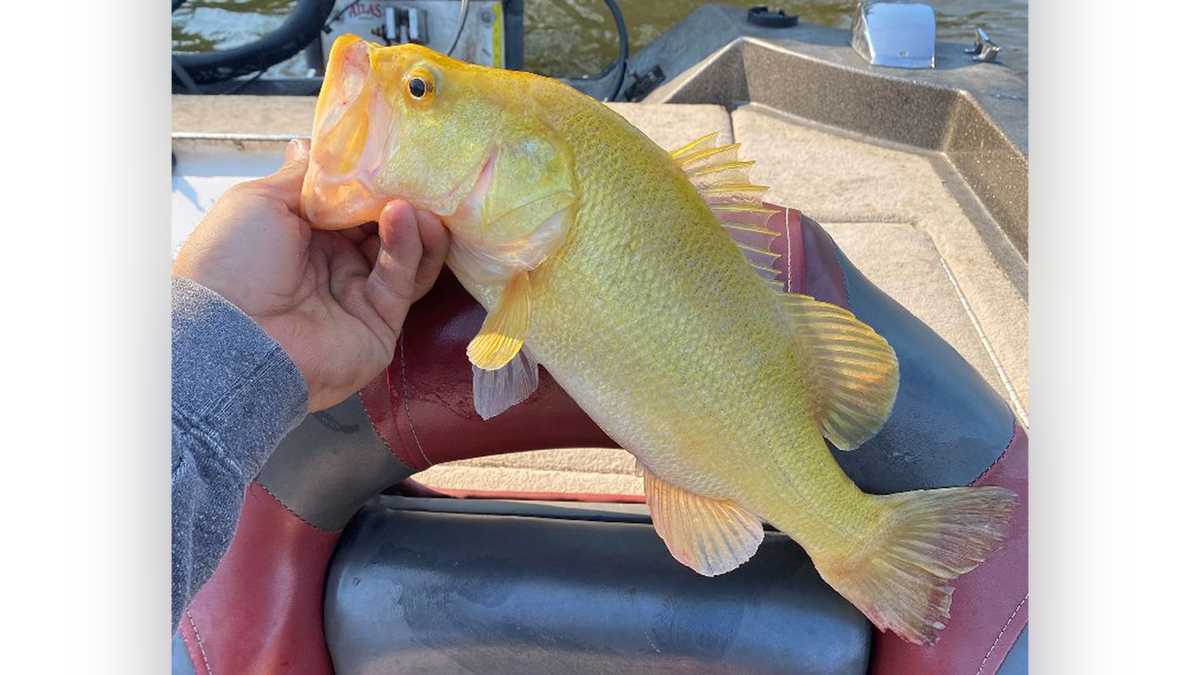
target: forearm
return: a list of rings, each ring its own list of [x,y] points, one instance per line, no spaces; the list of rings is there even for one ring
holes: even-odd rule
[[[182,278],[172,279],[172,629],[176,627],[186,605],[211,574],[233,537],[245,489],[284,435],[302,419],[307,408],[307,390],[302,375],[282,348],[239,310],[208,289]]]

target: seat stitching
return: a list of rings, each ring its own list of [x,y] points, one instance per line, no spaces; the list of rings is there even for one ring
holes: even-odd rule
[[[207,674],[210,675],[213,673],[204,648],[201,637],[189,609],[184,611],[194,634]]]
[[[413,438],[422,457],[426,463],[426,468],[433,465],[426,454],[418,437],[415,427],[409,402],[406,369],[406,362],[404,352],[404,337],[402,332],[399,342],[402,386],[402,395],[406,414],[406,418]]]
[[[980,664],[978,669],[975,675],[982,675],[984,666],[992,654],[1002,637],[1005,633],[1020,610],[1028,599],[1028,592],[1014,610],[1012,614],[999,633]]]
[[[263,491],[290,514],[304,524],[319,532],[328,533],[336,533],[336,530],[326,530],[314,524],[298,513],[285,503],[264,484],[260,481],[255,481],[254,484],[258,485]]]
[[[382,418],[377,427],[372,419],[372,425],[375,426],[376,435],[381,441],[392,456],[403,463],[407,463],[406,458],[402,458],[386,437],[379,427],[389,423],[392,428],[396,428],[395,417],[395,411],[392,409],[392,416]],[[384,391],[387,398],[387,402],[389,409],[394,400],[394,392],[393,381],[390,367],[383,372],[384,382]],[[368,411],[368,418],[371,419],[371,416],[365,400],[362,396],[361,390],[358,394],[360,401],[363,404],[364,410]]]
[[[1010,408],[1010,417],[1013,417],[1013,431],[1008,442],[999,456],[994,459],[991,464],[976,476],[968,485],[974,485],[985,477],[1000,461],[1006,457],[1016,438],[1019,428],[1019,424]]]

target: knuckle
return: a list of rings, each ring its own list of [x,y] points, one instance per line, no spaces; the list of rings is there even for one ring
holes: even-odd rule
[[[374,274],[369,277],[370,288],[385,301],[389,303],[409,303],[411,298],[411,282],[401,275],[393,275],[399,283],[391,283],[382,275]]]

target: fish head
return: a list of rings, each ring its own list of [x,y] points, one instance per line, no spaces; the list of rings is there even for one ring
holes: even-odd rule
[[[486,262],[503,267],[532,267],[544,259],[563,236],[564,210],[575,201],[571,153],[531,101],[531,89],[552,81],[544,78],[463,63],[418,45],[382,47],[345,34],[334,43],[315,114],[309,167],[303,186],[302,207],[305,217],[318,229],[346,229],[376,219],[389,200],[402,199],[442,216],[460,250],[457,258],[463,262],[463,246],[479,259],[467,265]]]
[[[447,87],[447,71],[461,64],[415,44],[385,48],[345,34],[334,43],[315,111],[309,167],[303,187],[302,202],[305,216],[318,229],[342,229],[375,219],[389,200],[402,197],[416,206],[445,215],[456,207],[463,191],[460,184],[480,162],[478,145],[480,123],[487,125],[489,116],[477,102],[464,104],[472,96],[463,86]]]

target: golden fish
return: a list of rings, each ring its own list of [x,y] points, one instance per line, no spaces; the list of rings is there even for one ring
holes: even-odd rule
[[[317,107],[302,206],[314,226],[336,230],[376,219],[385,202],[398,197],[440,214],[453,235],[448,265],[489,314],[467,353],[474,367],[476,408],[485,418],[500,413],[536,389],[537,364],[542,364],[603,430],[638,458],[653,524],[675,558],[705,576],[728,572],[752,557],[763,538],[763,519],[804,546],[823,578],[879,626],[915,643],[932,643],[949,617],[951,581],[977,565],[1001,543],[1016,495],[1000,487],[952,488],[878,496],[862,493],[840,469],[824,440],[851,451],[876,433],[890,414],[899,382],[898,361],[887,342],[846,310],[783,290],[774,277],[761,187],[747,184],[749,162],[736,159],[737,145],[717,147],[714,134],[668,154],[607,107],[553,79],[465,64],[419,46],[379,47],[345,35],[336,42]]]

